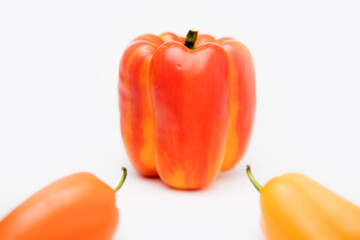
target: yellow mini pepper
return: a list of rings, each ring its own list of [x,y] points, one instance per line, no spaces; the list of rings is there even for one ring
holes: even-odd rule
[[[296,173],[289,173],[272,179],[263,187],[255,180],[251,173],[250,166],[247,166],[247,173],[251,181],[260,193],[260,200],[262,215],[262,228],[267,240],[360,240],[360,208],[351,202],[343,198],[311,179],[303,175]]]

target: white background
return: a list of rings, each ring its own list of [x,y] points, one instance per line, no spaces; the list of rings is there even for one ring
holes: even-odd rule
[[[121,177],[121,165],[129,169],[128,179],[117,195],[117,204],[121,217],[115,239],[133,240],[144,239],[263,239],[259,222],[259,195],[245,176],[245,164],[251,164],[254,175],[263,184],[275,176],[294,171],[307,175],[360,206],[360,123],[360,23],[359,6],[357,1],[176,1],[69,1],[6,1],[0,1],[0,219],[34,192],[60,177],[79,171],[89,171],[114,188]],[[190,27],[217,37],[231,36],[245,43],[253,54],[256,70],[258,99],[255,125],[249,150],[240,164],[232,171],[223,173],[205,190],[188,192],[170,189],[157,179],[146,179],[137,174],[128,161],[120,138],[117,87],[118,67],[121,55],[129,41],[143,33],[159,33],[171,31],[184,36]]]

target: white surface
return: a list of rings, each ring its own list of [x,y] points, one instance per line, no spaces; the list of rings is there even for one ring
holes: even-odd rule
[[[263,1],[177,1],[173,4],[168,1],[9,1],[0,1],[0,219],[37,190],[60,177],[79,171],[90,171],[114,188],[121,177],[121,165],[129,169],[128,179],[117,195],[117,203],[121,216],[120,223],[115,239],[137,240],[142,239],[263,239],[259,224],[259,195],[245,176],[245,165],[251,164],[255,176],[263,185],[271,178],[293,170],[308,175],[360,206],[360,153],[359,149],[360,137],[360,61],[359,6],[357,1]],[[129,41],[140,34],[170,31],[184,35],[190,27],[218,37],[232,36],[246,44],[252,52],[256,68],[258,99],[255,126],[250,147],[246,156],[234,170],[220,174],[210,187],[201,191],[191,192],[176,191],[168,188],[159,180],[141,178],[129,163],[121,143],[117,99],[117,74],[120,57]]]

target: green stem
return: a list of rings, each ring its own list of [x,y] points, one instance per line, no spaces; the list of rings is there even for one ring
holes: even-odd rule
[[[124,167],[121,168],[123,172],[123,176],[122,176],[121,180],[118,185],[114,190],[116,192],[121,188],[126,178],[127,174],[127,169]]]
[[[249,165],[247,165],[246,170],[246,172],[250,180],[254,186],[259,192],[262,187],[255,179],[253,176]]]
[[[194,30],[189,30],[186,36],[184,45],[190,49],[195,50],[193,49],[197,49],[194,47],[197,37],[198,31]]]

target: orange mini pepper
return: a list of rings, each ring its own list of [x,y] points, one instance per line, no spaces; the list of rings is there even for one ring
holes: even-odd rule
[[[231,38],[222,38],[217,40],[213,37],[205,34],[197,36],[197,32],[190,30],[186,38],[180,37],[172,33],[163,33],[158,36],[151,34],[142,35],[133,40],[124,53],[121,60],[119,74],[119,103],[121,123],[121,131],[124,145],[131,162],[138,172],[146,176],[158,176],[171,187],[186,189],[196,189],[208,186],[220,171],[226,171],[232,169],[241,159],[245,153],[248,145],[254,118],[255,106],[255,78],[252,60],[250,53],[244,45]]]
[[[71,175],[58,180],[52,183],[36,193],[16,208],[3,219],[0,223],[0,240],[110,240],[114,234],[118,224],[119,213],[115,205],[115,193],[122,185],[126,177],[126,169],[123,167],[123,176],[117,188],[113,189],[101,181],[92,174],[84,172]]]
[[[360,208],[351,202],[343,198],[311,179],[303,175],[296,173],[289,173],[272,179],[263,187],[255,180],[251,173],[249,165],[247,168],[247,173],[251,181],[260,193],[260,202],[262,213],[262,227],[264,234],[268,240],[343,240],[360,240]]]

